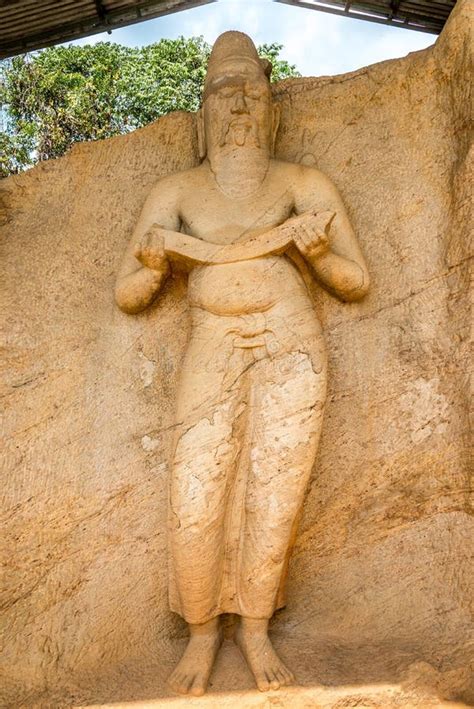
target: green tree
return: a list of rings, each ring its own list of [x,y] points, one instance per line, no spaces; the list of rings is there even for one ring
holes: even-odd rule
[[[58,46],[0,62],[0,176],[18,172],[38,161],[60,156],[75,142],[105,138],[134,130],[169,112],[179,110],[194,111],[198,108],[211,47],[201,37],[186,39],[182,37],[175,40],[163,40],[141,48],[131,48],[109,42],[83,46]],[[260,55],[270,60],[273,66],[272,82],[298,74],[295,67],[279,57],[282,44],[263,44],[258,50]]]

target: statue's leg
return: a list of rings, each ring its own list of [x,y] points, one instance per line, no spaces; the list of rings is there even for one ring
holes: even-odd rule
[[[220,613],[220,596],[224,567],[225,519],[229,491],[232,486],[241,439],[237,434],[239,414],[244,413],[245,405],[239,406],[238,391],[226,393],[222,400],[209,402],[209,407],[196,400],[196,387],[193,394],[186,396],[186,411],[183,417],[171,472],[170,491],[170,545],[172,570],[175,588],[170,599],[172,610],[179,612],[188,623],[203,623]],[[216,377],[209,377],[218,388]]]
[[[170,483],[170,561],[172,580],[170,595],[171,608],[182,615],[189,625],[190,641],[182,658],[169,680],[170,685],[178,692],[199,695],[204,693],[216,654],[221,642],[219,623],[221,586],[223,578],[226,503],[235,470],[235,461],[238,456],[240,437],[236,435],[240,416],[245,410],[238,385],[227,387],[225,379],[229,371],[223,364],[220,348],[213,343],[206,344],[198,340],[191,343],[183,366],[178,397],[177,418],[179,425]]]
[[[276,608],[283,604],[280,592],[298,516],[318,446],[326,391],[326,377],[324,357],[318,357],[318,352],[306,354],[302,346],[299,351],[271,360],[263,360],[251,373],[252,408],[251,449],[245,504],[245,521],[241,538],[239,588],[243,619],[237,638],[260,689],[276,688],[291,681],[291,674],[279,659],[271,646],[267,633],[268,620]]]

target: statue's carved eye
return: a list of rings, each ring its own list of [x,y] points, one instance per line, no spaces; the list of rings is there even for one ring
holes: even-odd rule
[[[254,100],[259,100],[261,99],[263,94],[259,91],[251,91],[251,90],[246,92],[246,97],[248,97]]]
[[[219,91],[219,97],[225,99],[230,98],[236,93],[237,89],[236,87],[226,87],[228,88],[224,88]]]

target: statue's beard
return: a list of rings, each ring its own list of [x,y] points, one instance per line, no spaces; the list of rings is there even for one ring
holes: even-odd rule
[[[259,125],[255,119],[248,115],[240,115],[223,122],[219,132],[215,136],[214,148],[208,149],[208,159],[216,180],[222,190],[230,196],[238,197],[247,196],[255,192],[263,181],[267,172],[270,158],[270,150],[265,140],[261,141],[259,131]]]
[[[255,119],[247,114],[233,119],[228,122],[223,122],[220,136],[219,145],[222,148],[226,146],[237,147],[249,147],[260,148],[260,143],[258,131],[258,125]]]

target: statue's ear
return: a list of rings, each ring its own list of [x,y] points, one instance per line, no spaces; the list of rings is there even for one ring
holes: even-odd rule
[[[272,114],[272,155],[275,151],[276,138],[278,130],[280,123],[280,119],[281,113],[279,104],[273,103]]]
[[[199,155],[200,161],[204,159],[206,155],[206,150],[205,135],[204,126],[203,109],[201,108],[197,111],[196,118],[197,126],[198,148]]]
[[[265,58],[260,58],[260,62],[266,77],[267,77],[270,82],[273,66],[270,60],[269,60]]]

